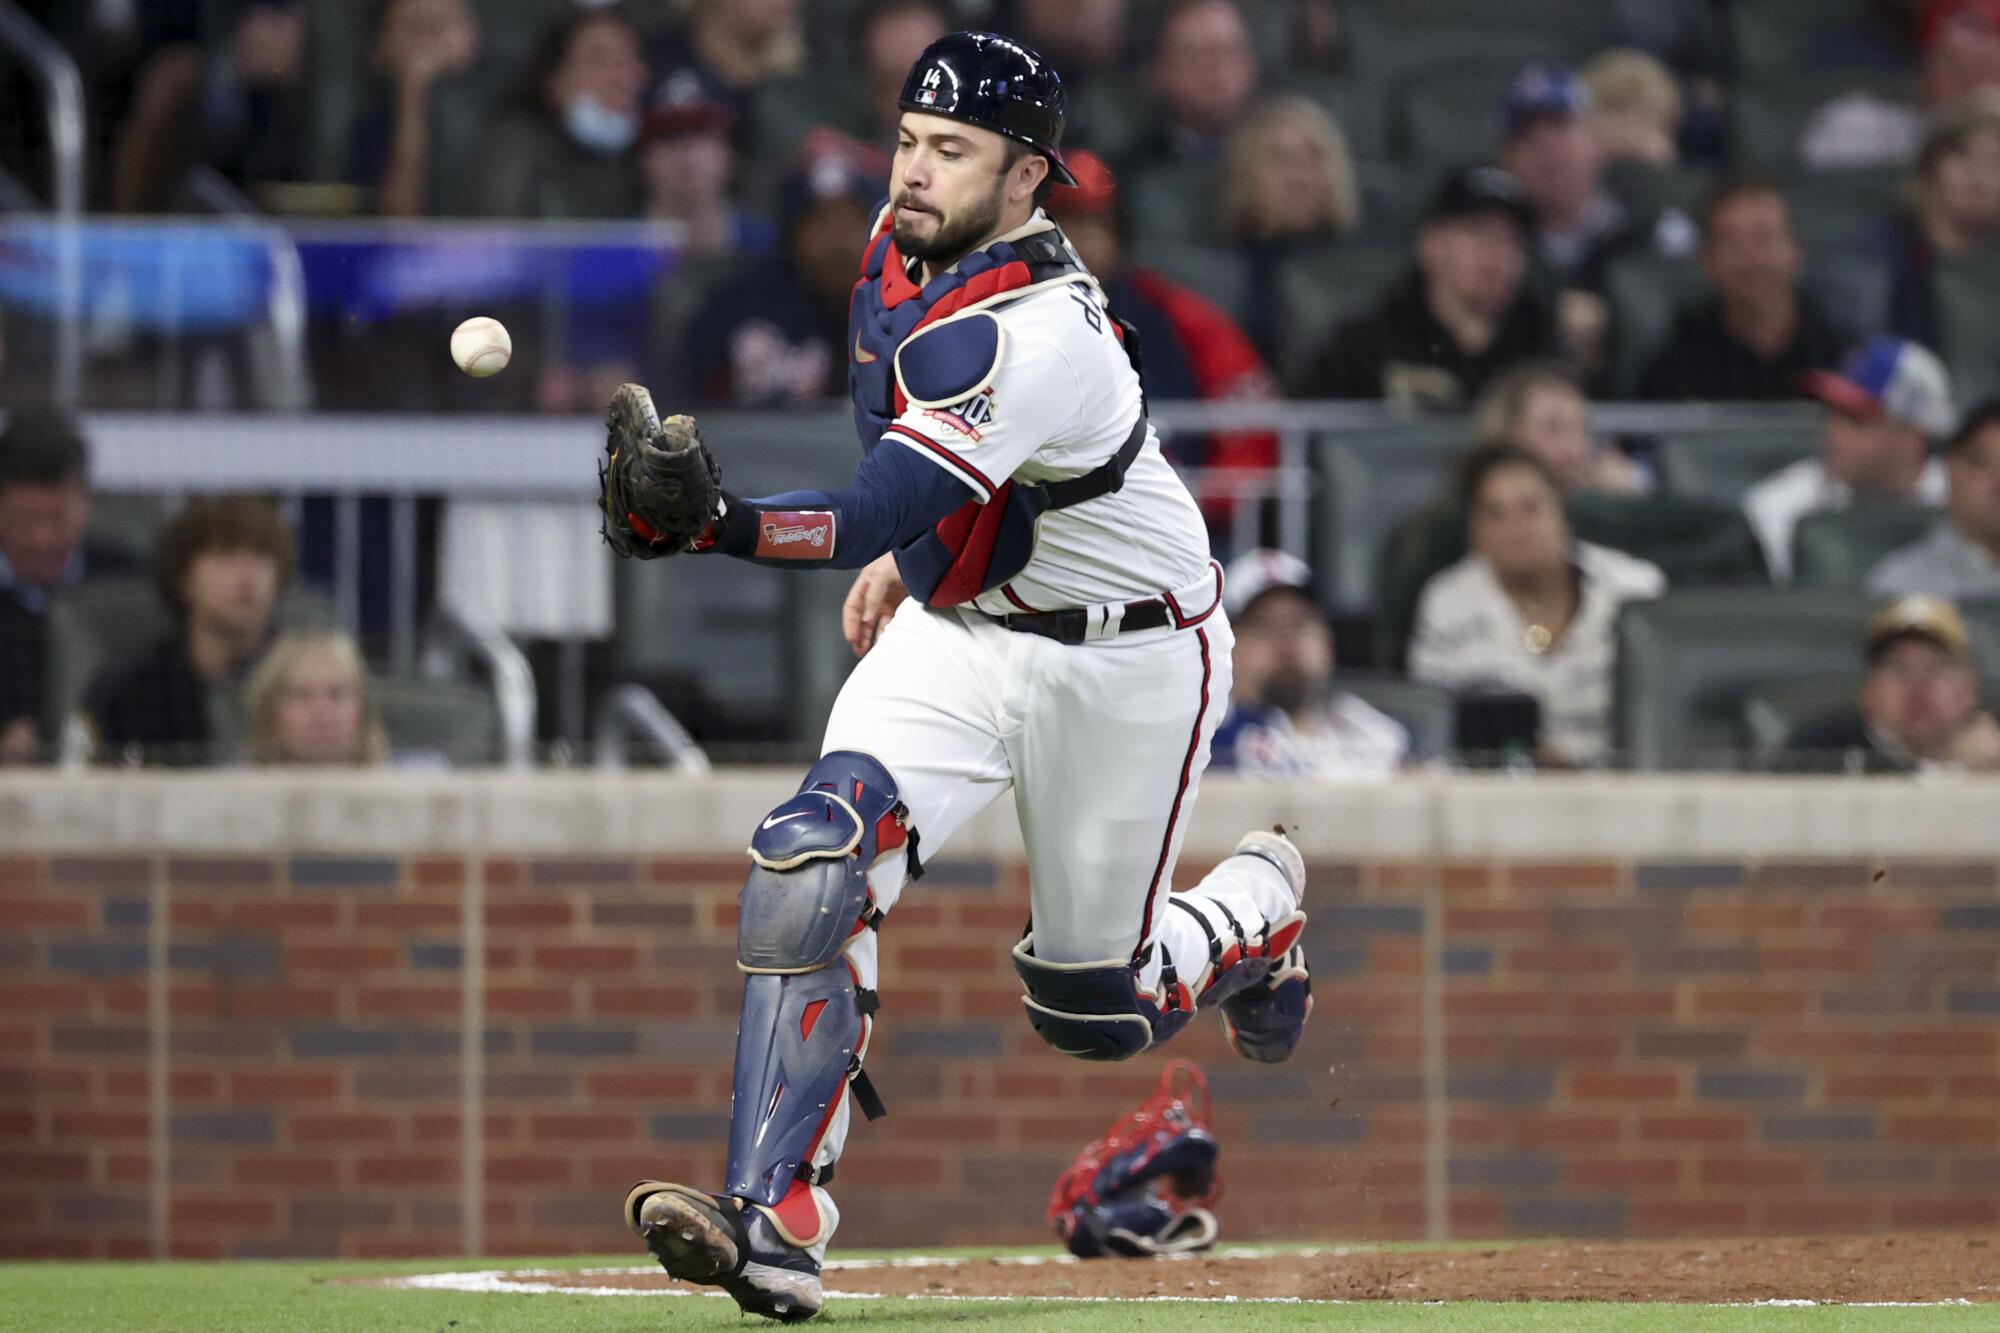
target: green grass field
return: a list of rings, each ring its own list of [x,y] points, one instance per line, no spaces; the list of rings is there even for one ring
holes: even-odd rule
[[[307,1261],[163,1264],[0,1264],[0,1332],[47,1333],[551,1333],[654,1333],[775,1327],[739,1314],[727,1299],[450,1292],[339,1285],[326,1279],[507,1267],[565,1268],[632,1265],[631,1255],[591,1259],[353,1263]],[[833,1299],[816,1325],[834,1329],[919,1329],[945,1325],[990,1330],[1045,1329],[1076,1333],[1145,1328],[1403,1330],[1515,1333],[1521,1330],[1809,1330],[2000,1329],[2000,1306],[1901,1308],[1744,1308],[1566,1303],[1512,1304],[1187,1304]]]

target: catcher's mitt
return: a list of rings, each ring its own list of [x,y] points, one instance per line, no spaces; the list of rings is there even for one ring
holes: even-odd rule
[[[1109,1256],[1142,1257],[1204,1249],[1214,1243],[1219,1227],[1209,1207],[1220,1197],[1221,1187],[1215,1164],[1219,1148],[1209,1128],[1208,1088],[1199,1068],[1186,1061],[1172,1061],[1163,1071],[1158,1089],[1141,1107],[1115,1124],[1103,1138],[1085,1148],[1055,1186],[1046,1215],[1073,1254],[1084,1259]]]
[[[600,468],[600,501],[605,539],[619,555],[648,559],[689,551],[719,516],[722,496],[719,467],[703,443],[695,419],[681,414],[660,420],[648,390],[636,384],[623,384],[614,394],[607,417],[607,458]]]

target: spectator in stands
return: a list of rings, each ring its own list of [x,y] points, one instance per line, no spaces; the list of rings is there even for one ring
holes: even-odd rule
[[[1869,575],[1868,588],[1881,595],[1894,597],[1923,594],[1953,602],[2000,595],[2000,400],[1989,400],[1972,411],[1946,445],[1944,453],[1947,482],[1945,514],[1928,536],[1887,556]]]
[[[1620,552],[1574,540],[1563,510],[1559,485],[1547,465],[1521,449],[1499,445],[1479,447],[1467,456],[1461,474],[1460,504],[1467,517],[1468,557],[1433,578],[1422,591],[1410,654],[1411,676],[1460,692],[1513,692],[1535,697],[1542,717],[1538,748],[1545,763],[1559,766],[1595,764],[1607,759],[1614,621],[1625,601],[1659,596],[1666,584],[1658,567]]]
[[[1138,328],[1143,355],[1143,387],[1149,401],[1214,400],[1268,401],[1277,397],[1274,380],[1255,347],[1227,312],[1155,270],[1126,263],[1129,221],[1121,207],[1115,176],[1097,154],[1082,148],[1065,155],[1078,186],[1053,189],[1047,206],[1086,265],[1104,287],[1112,311]],[[1268,473],[1278,462],[1277,440],[1270,432],[1234,431],[1199,438],[1177,436],[1168,441],[1171,456],[1185,465],[1241,474]],[[1227,495],[1200,494],[1203,508],[1218,536],[1227,532],[1237,503]]]
[[[1533,214],[1518,180],[1500,168],[1483,167],[1452,174],[1439,191],[1416,238],[1416,266],[1375,311],[1339,327],[1295,389],[1304,398],[1384,399],[1399,404],[1462,411],[1500,368],[1553,351],[1554,333],[1550,312],[1524,287]]]
[[[1764,549],[1773,578],[1781,584],[1790,580],[1793,532],[1800,517],[1819,510],[1844,508],[1858,499],[1943,504],[1946,490],[1945,468],[1930,456],[1931,443],[1950,434],[1955,422],[1948,374],[1935,356],[1920,345],[1889,336],[1877,336],[1856,347],[1838,372],[1810,372],[1803,382],[1806,391],[1827,406],[1821,456],[1791,465],[1758,482],[1745,494],[1745,511]]]
[[[686,372],[695,401],[718,406],[799,406],[843,397],[846,391],[847,311],[854,283],[858,238],[864,237],[883,190],[852,153],[826,152],[813,158],[787,178],[780,190],[781,251],[772,261],[757,264],[716,292],[688,324]]]
[[[268,642],[275,601],[289,582],[296,564],[292,534],[271,504],[251,496],[195,498],[159,532],[152,571],[159,594],[175,615],[178,627],[135,663],[118,665],[93,685],[85,706],[105,756],[116,761],[133,751],[147,764],[187,765],[222,759],[231,725],[240,725],[240,686],[250,666]]]
[[[479,51],[480,32],[469,0],[388,0],[377,8],[370,63],[381,84],[355,126],[350,149],[349,179],[373,190],[374,210],[382,216],[407,217],[455,210],[469,173],[476,144],[439,136],[434,110],[437,93],[471,70]]]
[[[306,135],[306,91],[304,87],[305,3],[301,0],[246,0],[217,8],[230,15],[226,38],[210,53],[190,39],[157,49],[136,78],[130,113],[113,142],[112,208],[127,212],[171,212],[185,172],[203,162],[255,197],[262,187],[302,180]],[[183,28],[190,38],[200,32],[199,23]]]
[[[639,131],[647,72],[638,28],[623,10],[614,6],[578,7],[550,26],[481,148],[482,172],[477,186],[476,211],[484,215],[544,219],[630,218],[641,210],[641,184],[633,150]]]
[[[388,757],[388,739],[371,695],[366,667],[353,640],[337,630],[307,630],[280,635],[249,676],[244,691],[249,759],[257,764],[332,765],[375,765]]]
[[[942,0],[875,0],[861,15],[857,28],[857,45],[869,118],[868,139],[873,143],[893,140],[902,115],[898,103],[908,73],[928,46],[957,27]]]
[[[1091,129],[1083,95],[1097,77],[1118,71],[1125,63],[1128,35],[1128,0],[1014,0],[1010,16],[1003,10],[999,30],[1017,34],[1026,45],[1042,54],[1060,73],[1071,95],[1070,118],[1065,130],[1065,144],[1089,145]]]
[[[1280,779],[1377,778],[1394,774],[1409,760],[1413,743],[1406,728],[1353,694],[1335,688],[1335,644],[1331,624],[1315,593],[1309,568],[1294,555],[1269,549],[1249,552],[1232,562],[1225,581],[1227,610],[1236,634],[1231,705],[1212,742],[1212,767]]]
[[[1872,248],[1890,262],[1893,272],[1888,331],[1937,347],[1939,331],[1935,272],[1940,262],[1981,253],[1992,254],[2000,240],[2000,105],[1976,99],[1950,108],[1932,117],[1919,150],[1907,210],[1884,222]]]
[[[1692,247],[1692,227],[1677,210],[1653,219],[1636,216],[1603,185],[1603,173],[1608,160],[1588,89],[1578,76],[1565,68],[1535,67],[1524,71],[1512,85],[1502,109],[1506,137],[1499,163],[1522,182],[1534,214],[1534,251],[1541,287],[1555,291],[1558,335],[1566,355],[1583,370],[1593,374],[1601,364],[1612,319],[1604,293],[1607,267],[1619,256],[1649,250],[1664,254],[1683,253]]]
[[[1361,198],[1347,141],[1337,124],[1311,99],[1297,95],[1280,95],[1259,105],[1229,139],[1216,202],[1216,234],[1236,247],[1246,260],[1246,292],[1241,313],[1247,331],[1267,359],[1275,354],[1279,274],[1286,262],[1337,243],[1361,226]]]
[[[1653,167],[1670,167],[1678,160],[1678,143],[1682,114],[1682,97],[1670,71],[1653,56],[1633,48],[1617,48],[1601,53],[1582,68],[1580,79],[1588,98],[1590,124],[1606,161],[1630,161]]]
[[[1171,0],[1160,20],[1148,79],[1161,108],[1153,130],[1128,152],[1119,169],[1128,180],[1137,173],[1182,162],[1219,159],[1231,133],[1246,115],[1257,92],[1258,62],[1247,24],[1234,0]]]
[[[1924,130],[1924,115],[1972,97],[1991,97],[2000,91],[2000,4],[1993,0],[1926,0],[1919,13],[1917,39],[1920,56],[1917,106],[1890,101],[1863,90],[1838,95],[1813,113],[1800,136],[1799,154],[1809,168],[1827,170],[1897,167],[1908,163],[1917,152]]]
[[[1509,444],[1535,456],[1547,466],[1563,495],[1589,490],[1631,494],[1647,489],[1647,477],[1626,453],[1603,445],[1591,434],[1588,398],[1574,374],[1558,362],[1533,362],[1508,370],[1493,381],[1480,396],[1473,410],[1473,435],[1476,445]]]
[[[652,46],[649,57],[654,76],[662,82],[677,81],[729,106],[733,124],[739,127],[747,123],[751,95],[760,83],[797,72],[803,63],[804,45],[799,28],[799,0],[694,0],[687,26]]]
[[[12,411],[0,436],[0,763],[31,762],[51,738],[40,734],[46,704],[49,606],[60,590],[77,582],[86,570],[101,574],[118,562],[86,548],[84,532],[90,510],[86,445],[72,423],[61,414],[42,408],[22,407]]]
[[[1791,733],[1779,762],[1782,767],[1882,773],[1945,770],[2000,770],[2000,723],[1981,703],[1976,666],[1962,618],[1948,602],[1925,596],[1910,596],[1889,605],[1870,622],[1866,642],[1868,668],[1855,708],[1807,721]]]
[[[1796,396],[1802,373],[1830,368],[1839,362],[1844,339],[1798,284],[1804,261],[1783,195],[1770,182],[1746,177],[1726,182],[1713,189],[1700,208],[1700,267],[1714,294],[1707,302],[1681,312],[1665,345],[1658,351],[1642,376],[1641,396],[1648,399],[1777,400]]]
[[[645,192],[644,216],[650,220],[678,224],[682,232],[682,254],[693,257],[760,256],[773,248],[776,234],[767,222],[739,210],[732,195],[737,159],[730,137],[729,111],[724,103],[704,99],[686,83],[667,80],[656,89],[643,118],[639,160]]]

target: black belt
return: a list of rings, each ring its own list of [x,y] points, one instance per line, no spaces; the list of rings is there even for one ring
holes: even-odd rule
[[[1092,611],[1083,607],[1050,611],[1021,613],[988,617],[1010,630],[1038,635],[1067,644],[1080,644],[1087,641]],[[1126,603],[1117,633],[1163,628],[1172,622],[1165,599],[1154,598]]]

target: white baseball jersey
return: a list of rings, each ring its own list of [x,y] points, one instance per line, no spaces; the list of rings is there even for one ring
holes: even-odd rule
[[[1272,864],[1253,856],[1230,857],[1169,904],[1176,861],[1214,732],[1228,704],[1233,636],[1221,604],[1222,579],[1193,500],[1150,435],[1117,492],[1042,516],[1035,555],[1019,576],[967,606],[936,610],[906,599],[842,688],[828,723],[821,753],[853,749],[873,756],[892,773],[926,857],[945,849],[954,833],[995,798],[1012,791],[1029,861],[1035,956],[1056,965],[1137,960],[1140,989],[1162,993],[1167,963],[1180,989],[1198,998],[1210,972],[1210,936],[1234,938],[1235,922],[1251,937],[1298,907],[1298,893]],[[1139,384],[1094,284],[1066,282],[988,307],[1004,328],[996,366],[985,388],[946,408],[910,408],[885,435],[951,471],[985,500],[1012,476],[1035,483],[1081,475],[1110,459],[1127,440],[1142,408]],[[1170,597],[1172,624],[1073,644],[1004,628],[993,616]],[[906,875],[902,856],[878,861],[868,882],[890,932]],[[879,962],[874,932],[861,931],[846,951],[860,986],[875,987]],[[850,1112],[844,1099],[813,1160],[825,1167],[843,1150]],[[883,996],[884,1019],[894,1021],[894,990]],[[1017,237],[1051,226],[1039,215]]]
[[[909,406],[884,438],[914,450],[959,478],[984,502],[1009,478],[1042,483],[1081,475],[1110,459],[1126,441],[1142,409],[1140,383],[1115,332],[1096,284],[1062,282],[987,308],[1004,329],[999,359],[989,384],[963,401],[940,409]],[[1131,601],[1186,587],[1207,578],[1210,557],[1205,523],[1186,487],[1162,454],[1152,428],[1117,494],[1042,516],[1034,559],[1008,586],[981,595],[973,605],[995,614]],[[1039,213],[1034,221],[1000,239],[1013,240],[1052,227]]]

